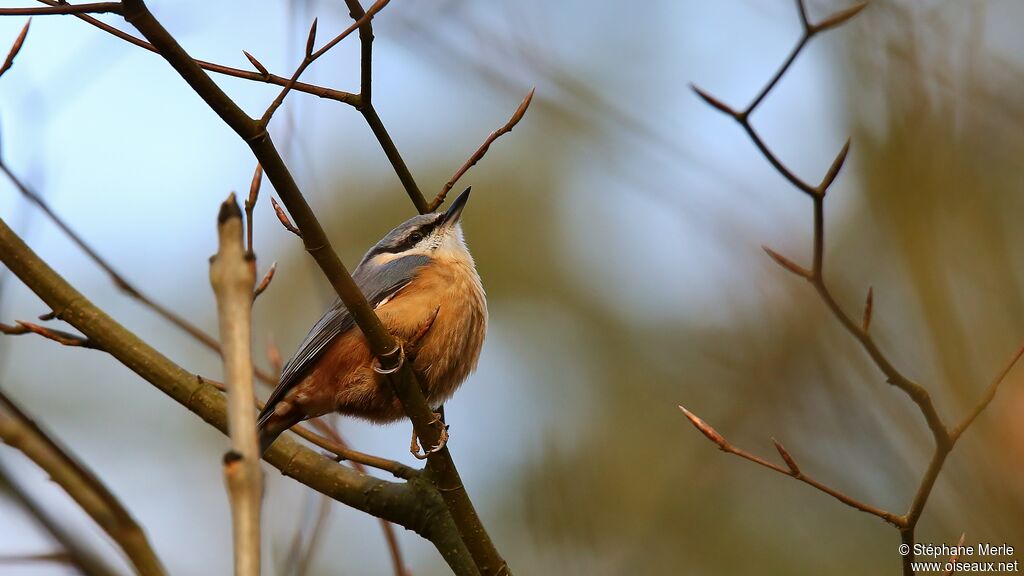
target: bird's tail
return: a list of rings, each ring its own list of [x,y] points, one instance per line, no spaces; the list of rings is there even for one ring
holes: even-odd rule
[[[261,416],[257,424],[257,428],[260,454],[264,454],[267,450],[282,433],[302,420],[301,416],[291,417],[278,415],[271,412]]]

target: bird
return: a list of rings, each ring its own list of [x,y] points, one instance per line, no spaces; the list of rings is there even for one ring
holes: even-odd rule
[[[486,296],[473,259],[464,240],[461,216],[471,193],[468,187],[442,212],[417,215],[396,226],[367,252],[353,273],[353,279],[390,334],[396,339],[420,382],[428,404],[435,410],[452,396],[477,366],[487,327]],[[276,386],[256,420],[262,455],[281,433],[300,422],[334,412],[380,424],[398,421],[406,414],[359,327],[343,303],[337,298],[310,331],[283,369]],[[442,425],[441,443],[423,452],[428,453],[439,450],[447,439],[446,426]],[[419,457],[414,431],[411,451]]]

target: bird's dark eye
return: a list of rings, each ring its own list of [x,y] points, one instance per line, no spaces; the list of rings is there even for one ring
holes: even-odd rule
[[[412,245],[416,244],[423,239],[424,235],[420,232],[413,232],[408,238],[408,242]]]

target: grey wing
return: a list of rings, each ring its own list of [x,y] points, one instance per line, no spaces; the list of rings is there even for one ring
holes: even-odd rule
[[[312,328],[294,355],[284,367],[278,384],[268,399],[264,408],[259,415],[259,422],[261,426],[271,415],[275,406],[294,385],[299,382],[305,373],[315,362],[331,342],[338,336],[352,329],[355,325],[354,319],[341,301],[338,298]],[[412,281],[420,267],[429,262],[429,257],[420,255],[411,255],[393,260],[380,266],[369,267],[362,263],[353,274],[353,279],[372,307],[376,308],[381,302],[397,293]]]

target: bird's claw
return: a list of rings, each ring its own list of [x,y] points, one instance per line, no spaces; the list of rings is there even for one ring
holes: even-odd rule
[[[395,347],[392,351],[380,356],[372,367],[375,372],[382,375],[389,375],[398,372],[402,367],[405,361],[405,353],[404,348],[401,343],[396,343]],[[391,368],[385,369],[380,366],[381,360],[386,357],[391,357],[397,355],[397,363]]]
[[[440,451],[445,447],[449,438],[448,430],[449,426],[443,422],[441,414],[434,412],[434,418],[429,424],[433,426],[438,426],[439,432],[438,444],[428,450],[421,452],[417,437],[414,429],[410,447],[410,451],[415,458],[422,460],[427,458],[431,455]]]

